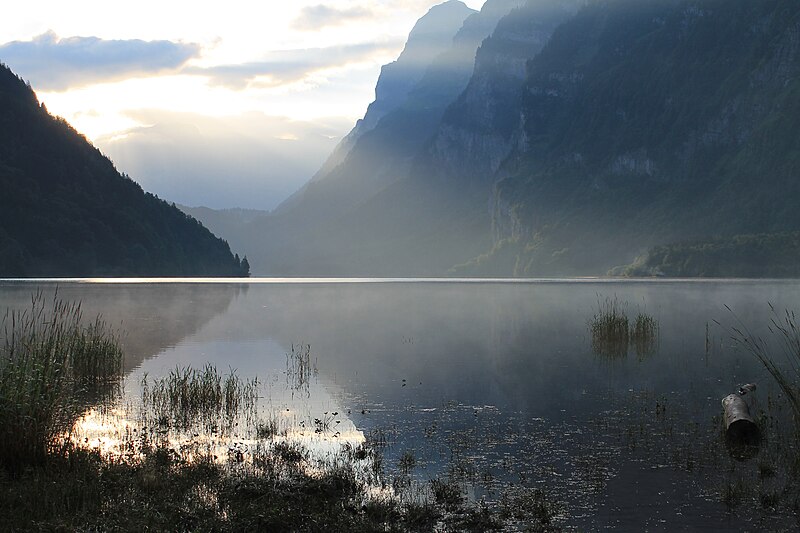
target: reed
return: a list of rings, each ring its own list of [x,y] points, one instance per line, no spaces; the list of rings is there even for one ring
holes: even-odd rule
[[[629,347],[633,347],[637,355],[641,359],[654,353],[658,345],[659,331],[658,321],[652,316],[641,310],[637,311],[636,317],[632,322],[628,316],[626,310],[628,303],[619,301],[616,297],[601,299],[598,294],[597,310],[589,322],[593,352],[601,356],[612,359],[627,357]]]
[[[640,311],[631,325],[629,335],[631,344],[640,359],[654,353],[657,347],[659,335],[659,325],[656,319],[647,313]]]
[[[296,345],[292,344],[291,351],[286,354],[286,371],[287,381],[290,387],[295,390],[307,390],[312,377],[317,373],[316,365],[312,363],[310,353],[311,348],[310,345]]]
[[[83,320],[81,304],[62,301],[56,293],[49,302],[40,291],[31,296],[30,308],[22,310],[6,310],[2,324],[2,341],[0,345],[0,464],[7,469],[18,469],[27,465],[42,463],[64,441],[63,437],[86,408],[89,397],[95,399],[111,391],[121,377],[122,363],[122,351],[118,336],[109,329],[99,316],[87,326]]]
[[[201,369],[189,367],[173,369],[167,376],[151,381],[146,374],[142,379],[142,400],[143,412],[148,416],[153,417],[161,426],[168,425],[185,429],[199,422],[214,423],[223,415],[230,421],[241,414],[250,414],[256,409],[259,382],[256,378],[243,381],[232,368],[227,375],[223,375],[210,363]]]
[[[800,331],[797,317],[794,311],[786,310],[780,313],[769,303],[771,315],[769,329],[772,339],[765,339],[752,334],[746,326],[737,318],[739,326],[731,328],[733,340],[752,354],[760,361],[775,381],[783,393],[794,414],[796,430],[800,439]]]
[[[598,297],[598,308],[589,323],[593,351],[599,355],[610,358],[621,358],[627,355],[629,340],[629,321],[623,305],[616,297],[602,299]]]

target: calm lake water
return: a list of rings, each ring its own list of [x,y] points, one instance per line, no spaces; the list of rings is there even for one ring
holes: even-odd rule
[[[761,364],[731,341],[730,327],[742,322],[756,335],[768,335],[769,302],[778,309],[800,309],[800,281],[641,281],[545,280],[524,282],[257,280],[246,282],[162,282],[129,280],[115,283],[66,281],[0,282],[0,300],[4,307],[24,308],[35,290],[82,302],[86,316],[101,313],[107,322],[125,332],[126,395],[134,402],[142,376],[159,377],[179,366],[213,364],[221,370],[235,369],[241,377],[258,376],[264,385],[263,399],[278,412],[291,414],[282,424],[310,428],[314,419],[326,417],[342,431],[335,437],[379,435],[388,468],[394,468],[401,455],[411,453],[416,461],[411,476],[420,483],[441,475],[459,476],[472,497],[493,501],[504,487],[538,487],[564,506],[561,525],[582,530],[617,528],[629,530],[753,530],[797,527],[796,517],[744,503],[732,507],[723,502],[724,487],[732,482],[755,483],[760,457],[738,462],[728,456],[720,434],[720,399],[747,382],[757,382],[756,409],[774,392]],[[658,343],[651,351],[608,357],[593,352],[588,323],[604,298],[617,298],[633,316],[641,309],[656,318],[660,327]],[[287,354],[295,346],[308,345],[316,371],[313,383],[302,392],[286,387]]]

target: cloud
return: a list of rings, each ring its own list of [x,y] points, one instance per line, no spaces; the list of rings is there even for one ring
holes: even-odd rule
[[[128,174],[146,189],[168,200],[191,206],[206,206],[216,208],[243,207],[261,209],[271,209],[300,187],[316,172],[339,139],[352,125],[350,120],[336,117],[311,122],[294,120],[254,112],[224,117],[210,117],[194,113],[181,113],[159,110],[135,110],[127,114],[137,122],[150,125],[96,139],[97,146],[113,160],[119,170]]]
[[[365,61],[379,54],[395,54],[403,45],[403,40],[397,39],[376,43],[366,43],[317,48],[276,51],[271,52],[261,61],[238,64],[213,66],[204,68],[198,67],[191,67],[184,69],[183,73],[209,77],[212,84],[221,85],[236,89],[241,89],[257,81],[260,86],[279,86],[299,81],[316,72],[332,68],[341,67]]]
[[[297,18],[293,22],[292,27],[302,31],[316,31],[327,26],[336,26],[344,24],[354,20],[368,18],[374,15],[373,11],[363,6],[356,6],[351,8],[339,9],[320,4],[321,5],[308,6],[303,8]]]
[[[48,91],[63,91],[71,88],[141,76],[148,76],[178,70],[191,59],[199,55],[201,48],[198,44],[160,40],[156,41],[130,40],[106,40],[95,37],[78,37],[60,38],[54,32],[49,31],[28,41],[13,41],[0,46],[0,59],[23,77],[29,79],[36,89]]]

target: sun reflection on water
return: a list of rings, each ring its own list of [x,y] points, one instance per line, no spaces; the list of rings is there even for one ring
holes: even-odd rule
[[[166,399],[157,404],[143,400],[154,385],[141,382],[142,392],[138,394],[129,388],[113,405],[101,405],[90,408],[75,423],[67,438],[73,445],[96,451],[105,457],[120,460],[139,460],[150,450],[156,448],[165,449],[182,461],[191,462],[211,459],[218,463],[252,463],[256,454],[271,446],[283,444],[296,447],[308,453],[308,473],[312,473],[314,464],[320,464],[365,444],[367,439],[317,379],[309,373],[300,381],[293,372],[284,372],[261,381],[253,380],[258,388],[253,406],[241,405],[234,414],[212,409],[207,412],[195,412],[185,419],[165,410]]]

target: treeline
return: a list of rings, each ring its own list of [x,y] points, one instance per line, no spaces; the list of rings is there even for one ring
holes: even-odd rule
[[[49,114],[44,105],[39,103],[32,89],[5,66],[0,63],[0,277],[163,276],[249,276],[249,263],[233,255],[227,243],[216,237],[196,220],[144,190],[128,177],[119,173],[111,162],[65,121]]]
[[[800,277],[800,232],[784,232],[786,233],[742,235],[726,238],[719,238],[709,241],[680,243],[654,247],[633,264],[611,273],[629,276],[706,277],[756,277],[795,278]]]

